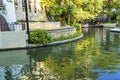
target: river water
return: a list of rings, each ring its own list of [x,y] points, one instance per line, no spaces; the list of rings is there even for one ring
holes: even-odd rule
[[[40,48],[24,50],[20,50],[2,51],[0,53],[0,80],[120,80],[120,33],[111,32],[110,33],[109,28],[83,28],[84,37],[81,39],[80,40],[65,44],[64,44],[57,46],[53,46]]]

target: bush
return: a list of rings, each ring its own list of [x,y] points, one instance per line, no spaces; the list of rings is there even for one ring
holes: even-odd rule
[[[116,23],[118,21],[114,20],[111,20],[110,24],[111,23]]]
[[[118,23],[117,26],[120,27],[120,23]]]
[[[77,30],[79,32],[81,32],[81,24],[77,23],[73,24],[74,28],[75,26]]]
[[[31,32],[30,37],[30,41],[35,44],[44,44],[50,42],[51,42],[51,38],[52,38],[48,33],[46,30],[36,29],[38,30],[33,30],[35,31]]]

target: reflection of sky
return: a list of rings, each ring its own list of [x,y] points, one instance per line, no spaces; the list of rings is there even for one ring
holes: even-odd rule
[[[6,67],[0,67],[0,80],[6,80],[5,77],[5,76],[9,76],[10,77],[10,74],[6,75],[7,70],[8,71],[11,73],[13,79],[16,80],[14,79],[18,77],[19,79],[21,75],[22,77],[21,72],[21,70],[23,66],[24,65],[11,65],[13,66],[9,66],[6,71]],[[11,80],[12,79],[10,79],[10,80]]]
[[[5,69],[4,68],[0,68],[0,80],[5,80],[4,75],[5,77]]]
[[[106,70],[98,69],[96,70],[92,70],[92,72],[98,72],[99,73],[98,78],[95,79],[98,80],[120,80],[120,70]]]

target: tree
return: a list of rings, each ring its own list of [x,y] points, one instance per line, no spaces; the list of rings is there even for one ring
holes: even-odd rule
[[[72,13],[76,15],[73,15],[77,21],[82,20],[90,19],[94,19],[100,12],[101,8],[102,10],[103,0],[82,0],[81,3],[82,4],[77,4],[80,3],[75,1],[77,0],[74,1],[75,7],[73,12],[75,13]],[[79,1],[80,0],[78,0],[78,1]]]
[[[103,11],[101,11],[105,14],[103,15],[107,15],[108,19],[108,22],[112,21],[111,20],[111,16],[116,13],[115,12],[115,11],[117,8],[116,3],[120,0],[104,0],[103,3],[104,4],[103,7]]]
[[[115,3],[115,8],[116,12],[115,12],[117,15],[117,19],[119,22],[120,18],[120,0],[117,0]]]
[[[70,3],[72,6],[72,22],[76,22],[88,19],[92,19],[96,17],[99,13],[102,8],[103,2],[103,0],[98,0],[100,1],[96,0],[42,0],[43,5],[46,7],[46,11],[47,15],[51,16],[53,17],[55,21],[60,21],[62,25],[65,25],[66,23],[69,24],[70,20],[69,22],[70,18],[69,20],[70,12]]]

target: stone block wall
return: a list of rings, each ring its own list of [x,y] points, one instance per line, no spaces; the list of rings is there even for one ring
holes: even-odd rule
[[[50,35],[54,38],[57,38],[63,36],[67,36],[75,33],[76,32],[76,28],[75,27],[67,26],[69,25],[65,26],[61,26],[60,23],[61,22],[35,22],[33,23],[32,21],[30,24],[29,22],[29,27],[31,31],[35,30],[36,29],[43,29],[47,30]]]
[[[48,30],[48,32],[52,37],[53,38],[57,38],[63,36],[68,36],[74,34],[76,32],[76,28],[72,27],[68,27],[70,28],[64,28],[58,29]]]

